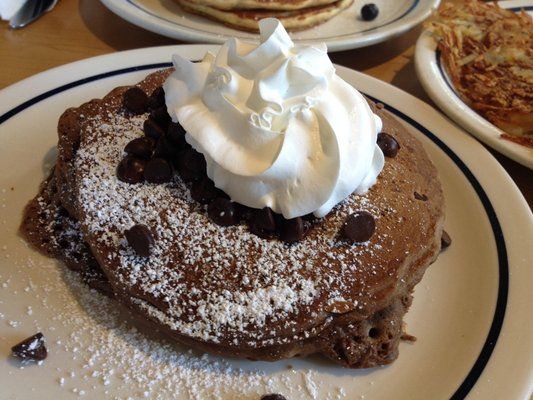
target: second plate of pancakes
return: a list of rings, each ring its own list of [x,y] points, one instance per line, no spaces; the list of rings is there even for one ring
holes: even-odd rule
[[[403,33],[421,22],[438,6],[441,0],[372,0],[380,10],[378,16],[373,21],[364,21],[361,17],[361,7],[371,1],[361,0],[342,0],[327,4],[309,3],[317,9],[310,11],[309,7],[279,11],[286,14],[285,26],[290,18],[296,29],[302,29],[291,33],[291,37],[297,42],[309,43],[318,41],[325,42],[328,46],[329,51],[338,51],[367,46],[378,43]],[[203,0],[199,2],[191,0],[101,0],[104,5],[119,16],[132,23],[153,32],[179,40],[214,43],[222,43],[230,37],[235,37],[243,39],[257,38],[258,34],[230,27],[238,25],[248,29],[253,19],[271,15],[269,9],[259,14],[255,11],[235,11],[213,7]],[[226,24],[185,11],[185,8],[225,21]],[[307,25],[312,27],[304,29]]]

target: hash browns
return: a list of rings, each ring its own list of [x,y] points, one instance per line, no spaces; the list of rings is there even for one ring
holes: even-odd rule
[[[503,9],[496,4],[487,4],[477,0],[467,0],[458,2],[448,2],[442,5],[436,14],[426,24],[437,40],[443,63],[455,88],[466,103],[492,123],[504,131],[502,137],[533,148],[533,18],[523,11],[516,13]]]

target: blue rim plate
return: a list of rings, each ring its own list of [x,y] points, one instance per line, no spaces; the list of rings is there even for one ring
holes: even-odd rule
[[[421,140],[439,171],[447,203],[446,229],[453,238],[453,245],[437,259],[416,289],[414,303],[406,318],[409,333],[419,337],[415,344],[401,344],[399,358],[388,367],[359,371],[342,369],[314,358],[265,363],[236,360],[224,360],[235,371],[256,372],[269,379],[251,388],[236,388],[231,376],[195,382],[208,391],[223,384],[225,398],[232,398],[236,389],[252,398],[266,391],[287,393],[291,399],[317,398],[412,399],[483,399],[494,398],[527,399],[533,388],[533,354],[528,350],[532,341],[530,299],[533,217],[521,194],[504,170],[482,146],[428,105],[390,85],[344,67],[336,67],[341,76],[369,97],[384,104],[406,128]],[[21,212],[27,201],[34,195],[54,156],[57,119],[64,109],[104,95],[115,86],[135,83],[152,70],[169,66],[170,55],[177,52],[191,59],[200,59],[210,46],[190,45],[133,50],[84,60],[42,73],[0,91],[0,167],[4,172],[0,178],[0,240],[3,245],[0,255],[0,342],[0,397],[34,398],[44,393],[55,398],[71,398],[73,387],[95,398],[107,395],[135,396],[145,390],[139,382],[103,384],[97,372],[110,365],[126,374],[151,364],[151,355],[138,352],[134,361],[125,361],[103,355],[89,366],[86,362],[102,337],[84,337],[77,342],[79,347],[74,356],[72,348],[56,344],[82,334],[79,327],[59,324],[57,316],[73,313],[80,317],[90,313],[91,308],[76,296],[69,282],[52,272],[62,270],[56,263],[37,254],[26,246],[17,235]],[[20,369],[8,359],[9,345],[37,330],[42,330],[48,339],[51,355],[41,367]],[[101,330],[118,341],[127,339],[100,325],[94,317],[83,330]],[[189,366],[172,366],[177,372],[170,377],[186,388],[180,377],[187,376]],[[64,371],[75,372],[68,386],[57,385],[63,375]],[[154,386],[149,395],[166,397],[165,389]],[[28,280],[32,282],[31,290],[25,291]],[[139,344],[134,341],[126,345],[134,348]],[[33,313],[24,312],[29,306]],[[77,305],[73,312],[71,302]]]
[[[441,0],[401,0],[392,2],[388,0],[372,0],[380,9],[378,17],[373,21],[362,21],[359,14],[361,7],[367,2],[363,0],[355,0],[351,6],[329,21],[316,27],[291,34],[295,41],[306,43],[320,41],[326,43],[330,51],[337,51],[372,45],[401,34],[418,24],[428,17],[433,9],[438,6]],[[173,0],[101,0],[103,4],[120,17],[143,28],[159,34],[180,40],[207,43],[222,43],[230,37],[235,37],[254,40],[258,35],[233,29],[216,22],[184,12]]]
[[[452,85],[442,65],[436,42],[428,31],[423,31],[417,42],[415,52],[415,65],[418,77],[423,87],[430,97],[442,111],[446,113],[449,117],[482,142],[499,152],[533,170],[533,149],[511,142],[500,137],[502,131],[478,114],[462,101]],[[523,8],[529,13],[533,13],[533,0],[511,0],[499,2],[500,6],[517,11]]]

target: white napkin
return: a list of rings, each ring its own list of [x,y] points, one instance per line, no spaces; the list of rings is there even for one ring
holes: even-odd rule
[[[26,0],[0,0],[0,18],[3,20],[10,20],[13,15],[22,7]],[[50,7],[46,10],[49,11],[57,4],[57,0],[50,5]]]
[[[18,11],[20,7],[24,4],[25,0],[0,0],[0,16],[2,20],[8,20]]]

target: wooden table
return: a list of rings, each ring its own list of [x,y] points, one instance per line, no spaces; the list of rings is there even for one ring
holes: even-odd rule
[[[7,21],[0,22],[1,37],[0,42],[0,89],[42,71],[70,62],[98,55],[122,50],[180,43],[175,40],[152,33],[129,23],[112,13],[97,0],[60,0],[54,10],[22,30],[10,31],[7,27]],[[399,37],[384,43],[365,48],[335,53],[330,56],[334,62],[363,72],[390,83],[434,106],[416,78],[413,59],[415,42],[420,32],[420,26]],[[530,206],[533,207],[533,172],[502,155],[489,149],[510,175],[521,190]]]

